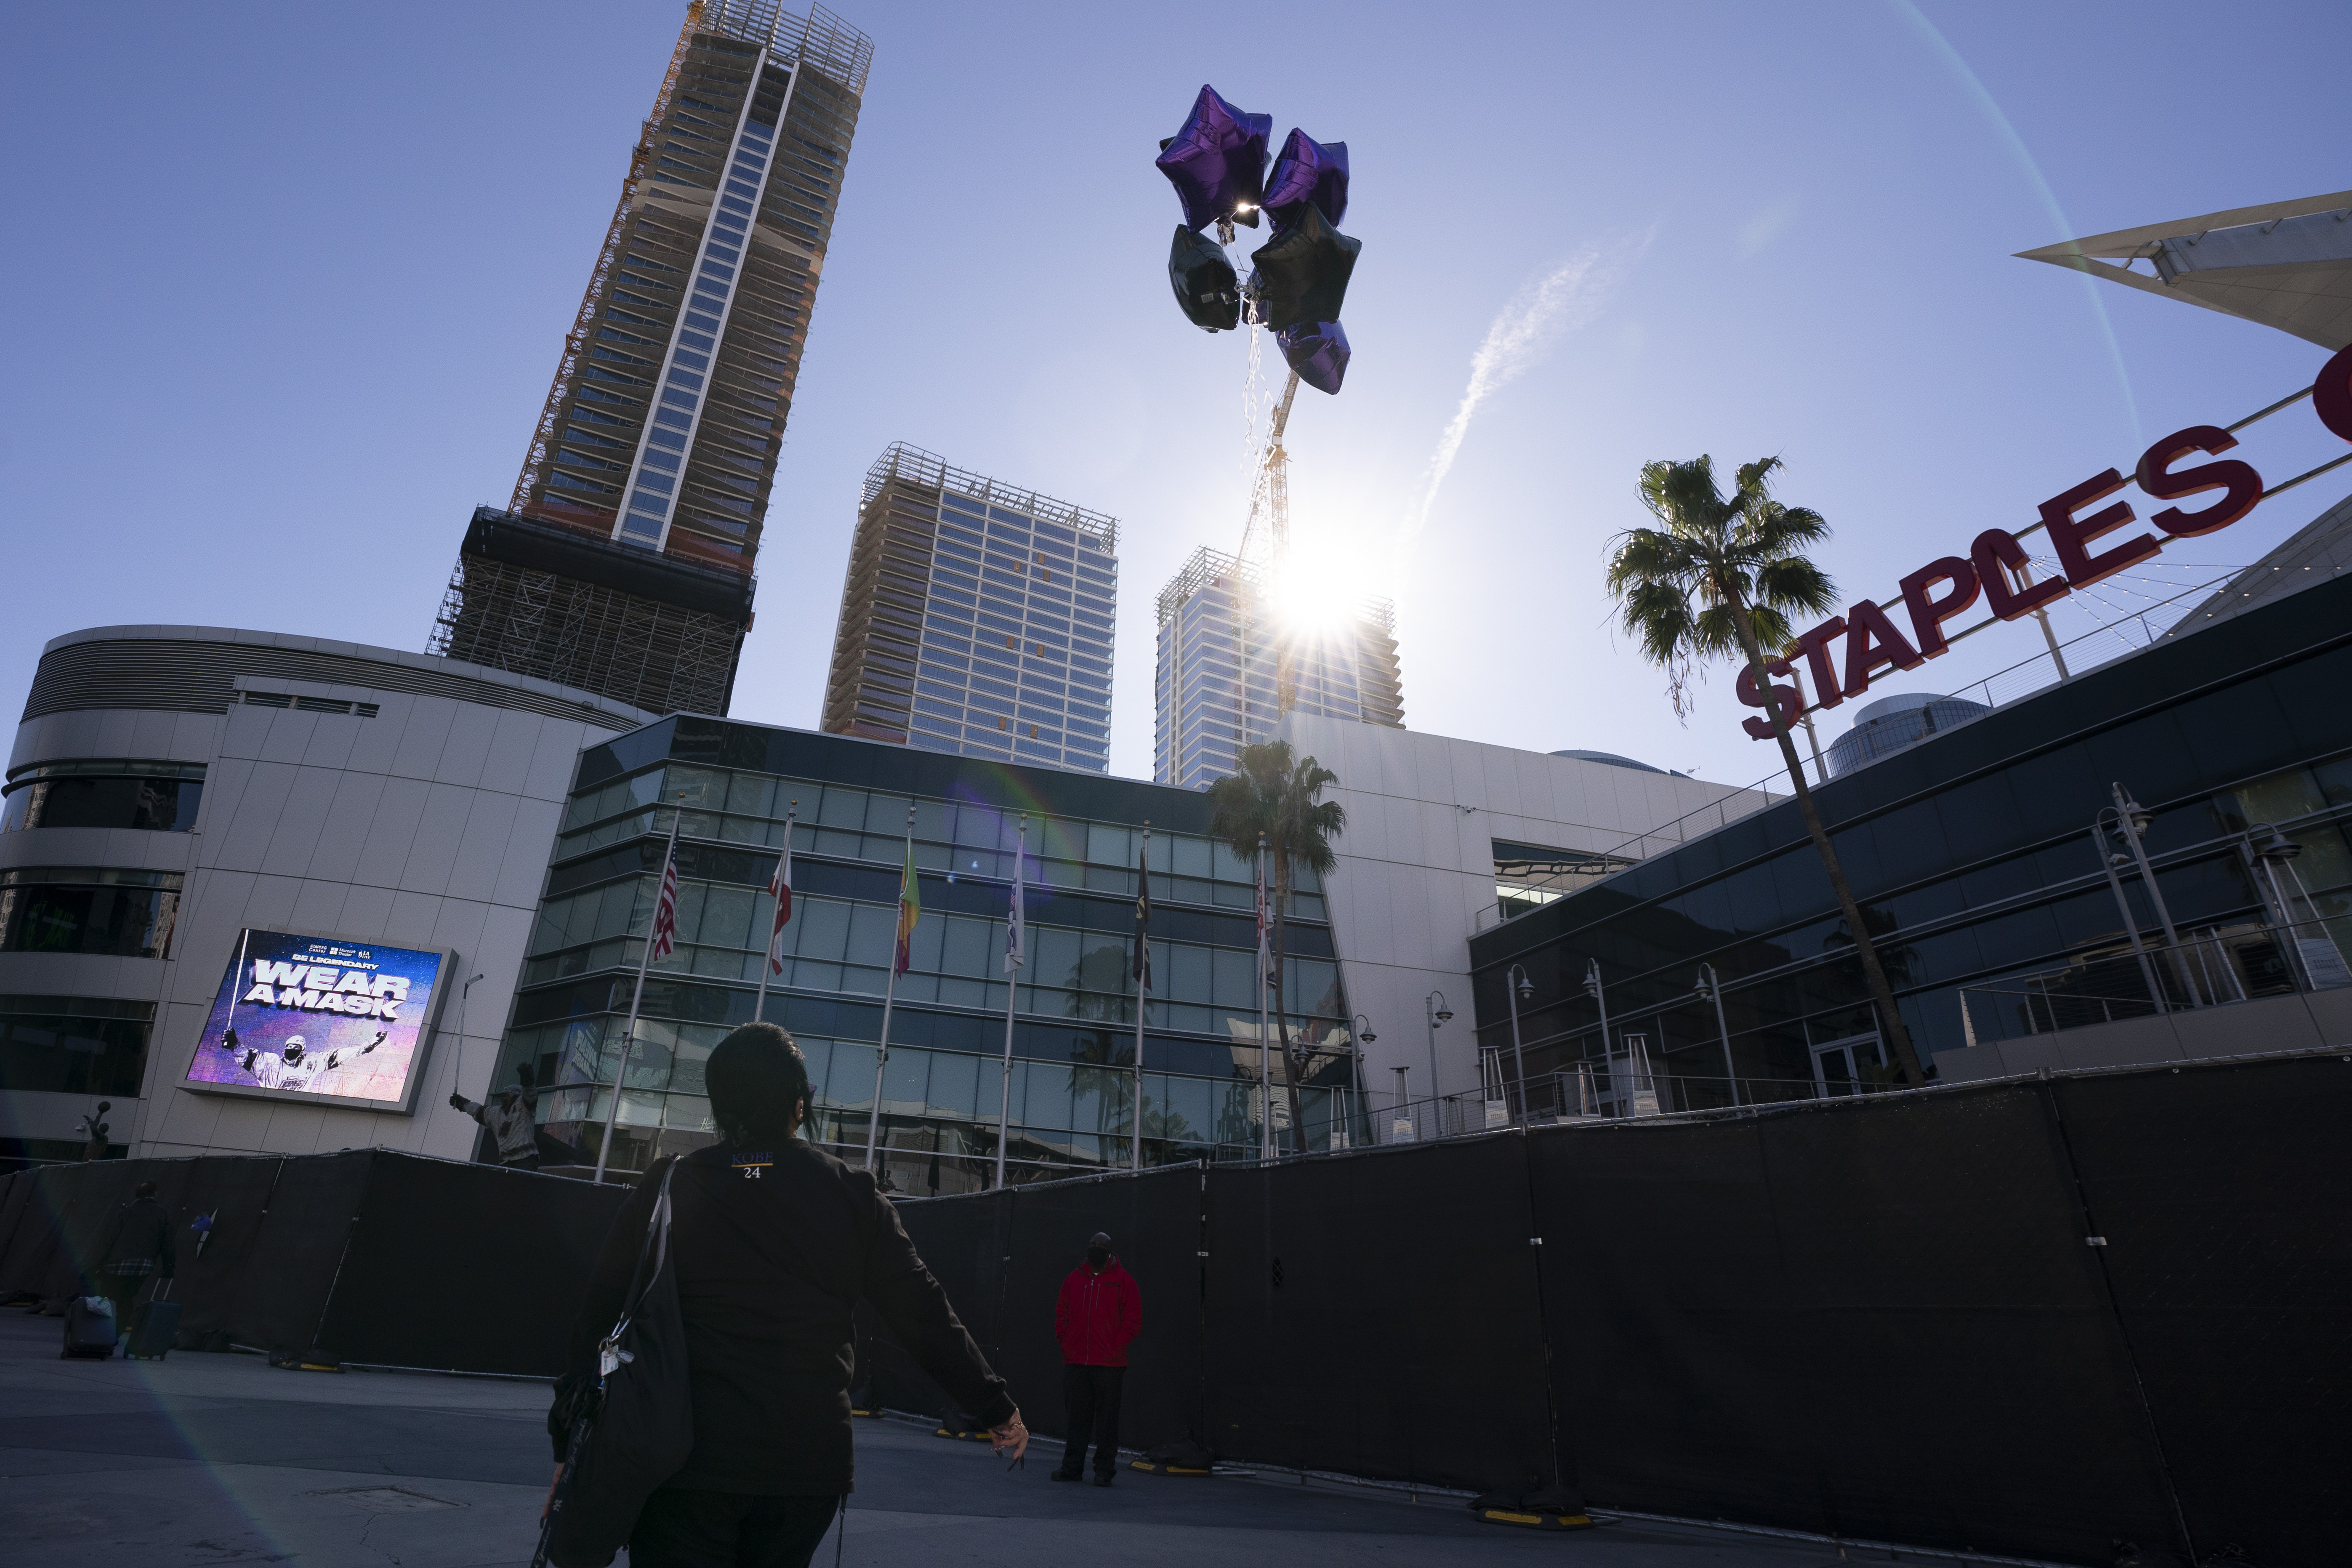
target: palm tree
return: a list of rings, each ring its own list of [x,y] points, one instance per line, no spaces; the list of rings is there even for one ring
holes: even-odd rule
[[[1238,755],[1238,773],[1214,781],[1208,791],[1213,813],[1209,834],[1246,863],[1265,846],[1272,867],[1273,936],[1276,1027],[1282,1045],[1294,1136],[1303,1137],[1305,1125],[1297,1081],[1313,1047],[1294,1046],[1288,1026],[1284,958],[1285,927],[1294,876],[1300,867],[1327,877],[1337,865],[1331,841],[1345,831],[1345,807],[1318,798],[1325,786],[1337,783],[1337,775],[1312,757],[1295,759],[1288,742],[1272,741],[1244,747]]]
[[[1831,579],[1800,551],[1830,537],[1826,521],[1811,509],[1790,508],[1770,499],[1767,483],[1781,459],[1769,458],[1739,468],[1736,493],[1727,500],[1721,495],[1708,455],[1691,461],[1651,461],[1641,469],[1640,496],[1659,526],[1631,529],[1618,536],[1607,568],[1606,585],[1647,659],[1668,671],[1669,693],[1679,719],[1688,721],[1691,677],[1698,661],[1737,655],[1748,665],[1792,784],[1801,816],[1827,873],[1872,992],[1886,1038],[1906,1082],[1926,1081],[1875,945],[1815,805],[1784,716],[1771,696],[1764,647],[1784,648],[1795,641],[1788,618],[1790,613],[1819,614],[1832,608],[1836,591]]]

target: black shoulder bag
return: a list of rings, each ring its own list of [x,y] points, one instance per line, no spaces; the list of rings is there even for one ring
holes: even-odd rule
[[[567,1449],[531,1568],[605,1568],[625,1545],[649,1495],[684,1466],[693,1450],[694,1433],[682,1318],[670,1246],[673,1163],[663,1178],[620,1318],[598,1347],[597,1376],[573,1390]]]

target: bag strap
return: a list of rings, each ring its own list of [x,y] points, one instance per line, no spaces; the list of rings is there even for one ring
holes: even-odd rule
[[[675,1158],[665,1170],[648,1221],[647,1229],[620,1315],[611,1331],[599,1347],[599,1384],[618,1365],[616,1346],[648,1294],[668,1258],[672,1215],[671,1184],[677,1163]]]

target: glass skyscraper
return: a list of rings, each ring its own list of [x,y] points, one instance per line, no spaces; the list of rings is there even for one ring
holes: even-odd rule
[[[773,0],[695,0],[640,140],[507,511],[478,516],[463,548],[431,651],[593,689],[656,711],[681,707],[724,712],[751,602],[751,582],[787,415],[871,57],[872,41],[817,5],[803,18],[782,13]]]
[[[880,1109],[880,1161],[898,1192],[926,1195],[988,1185],[1005,1089],[1006,912],[1019,849],[1029,962],[1017,973],[1007,1152],[1014,1182],[1087,1174],[1129,1164],[1135,1110],[1136,991],[1131,966],[1139,854],[1150,868],[1152,990],[1143,1000],[1143,1162],[1255,1158],[1263,1117],[1253,868],[1210,837],[1206,798],[1146,783],[680,714],[582,752],[493,1082],[505,1085],[527,1061],[543,1086],[536,1111],[548,1131],[591,1161],[601,1141],[674,811],[679,811],[677,948],[651,965],[621,1096],[612,1163],[628,1171],[715,1141],[703,1069],[714,1044],[753,1015],[773,910],[765,888],[792,820],[795,900],[763,1016],[792,1030],[809,1062],[814,1095],[809,1139],[856,1165],[864,1162],[910,807],[922,904],[907,973],[897,979]],[[1366,1139],[1350,1005],[1318,877],[1302,869],[1287,916],[1286,963],[1290,1035],[1307,1047],[1295,1128],[1276,1048],[1275,1136],[1286,1152],[1327,1149]]]
[[[1256,564],[1202,547],[1158,596],[1154,778],[1161,784],[1199,790],[1236,770],[1239,749],[1269,738],[1285,711],[1294,710],[1401,728],[1404,727],[1392,603],[1376,599],[1353,607],[1336,627],[1304,632],[1280,626],[1265,594],[1262,570]]]
[[[1117,572],[1117,521],[950,467],[940,457],[895,443],[869,470],[851,554],[823,717],[824,731],[929,749],[1107,773]]]

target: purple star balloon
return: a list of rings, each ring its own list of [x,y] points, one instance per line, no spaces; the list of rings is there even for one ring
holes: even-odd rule
[[[1187,226],[1198,230],[1223,217],[1254,227],[1257,226],[1256,209],[1264,204],[1264,178],[1272,117],[1238,110],[1205,83],[1181,129],[1164,147],[1155,163],[1178,192]]]
[[[1287,221],[1282,210],[1301,201],[1312,201],[1332,225],[1340,224],[1347,207],[1349,174],[1348,152],[1345,142],[1319,143],[1294,127],[1277,156],[1265,187],[1263,205],[1276,213],[1277,224]]]
[[[1307,384],[1329,395],[1339,393],[1352,353],[1341,324],[1335,322],[1303,322],[1278,330],[1276,336],[1289,367]]]

